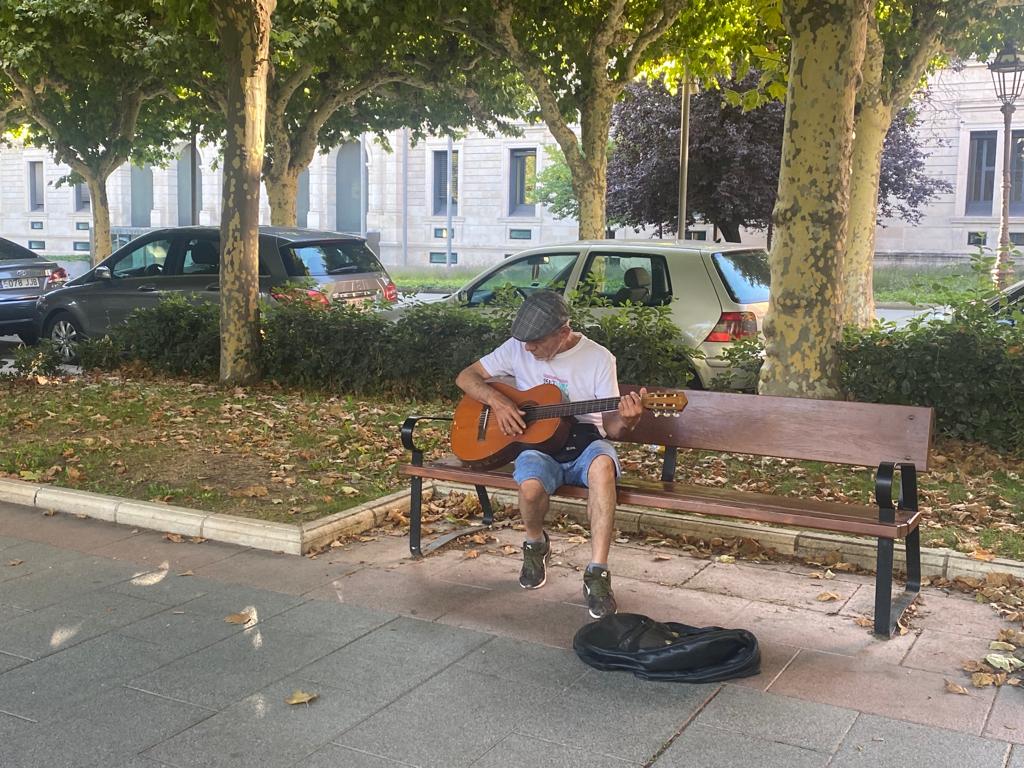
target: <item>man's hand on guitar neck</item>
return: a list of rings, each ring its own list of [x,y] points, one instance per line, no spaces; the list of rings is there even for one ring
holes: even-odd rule
[[[617,411],[605,413],[603,419],[605,431],[611,439],[619,439],[637,426],[644,409],[642,399],[647,392],[645,387],[639,390],[625,394],[620,399]]]
[[[513,436],[522,434],[526,428],[524,414],[513,401],[487,383],[487,371],[477,362],[462,370],[456,379],[456,385],[472,398],[490,407],[492,412],[492,416],[497,422],[503,434]]]

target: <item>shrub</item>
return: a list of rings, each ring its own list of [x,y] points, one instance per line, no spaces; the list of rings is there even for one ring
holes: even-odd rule
[[[13,355],[12,367],[17,375],[24,376],[53,376],[61,372],[62,359],[59,352],[54,344],[47,339],[34,346],[20,346],[14,350]]]

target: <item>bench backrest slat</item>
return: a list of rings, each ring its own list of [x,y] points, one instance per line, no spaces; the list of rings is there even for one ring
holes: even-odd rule
[[[927,471],[933,419],[931,408],[911,406],[874,404],[685,390],[689,405],[678,418],[656,418],[648,411],[630,437],[630,441],[687,448],[869,466],[877,466],[881,461],[913,462],[920,471]],[[638,388],[623,385],[623,392]],[[666,391],[660,387],[648,391]]]

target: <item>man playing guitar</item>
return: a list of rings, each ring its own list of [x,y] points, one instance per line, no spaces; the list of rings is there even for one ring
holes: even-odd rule
[[[645,389],[620,397],[617,410],[598,414],[580,414],[566,447],[553,456],[537,450],[524,450],[515,460],[514,478],[518,485],[519,506],[526,532],[519,583],[526,590],[544,586],[550,553],[550,541],[543,527],[551,494],[562,484],[584,486],[589,489],[587,509],[591,528],[592,559],[584,574],[584,594],[590,616],[596,619],[615,612],[617,606],[611,586],[608,564],[616,503],[616,478],[621,471],[615,449],[606,438],[620,439],[639,423]],[[488,383],[488,379],[512,375],[517,389],[524,390],[546,383],[558,385],[567,401],[619,397],[615,358],[608,350],[570,327],[567,304],[560,293],[542,290],[527,297],[513,321],[510,340],[460,372],[455,382],[468,396],[488,406],[505,436],[521,435],[527,427],[523,413],[510,398]]]

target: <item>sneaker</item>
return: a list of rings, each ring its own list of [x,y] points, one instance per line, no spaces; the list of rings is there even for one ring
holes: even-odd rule
[[[546,569],[550,554],[550,540],[545,531],[543,543],[523,542],[523,563],[519,579],[520,586],[525,589],[536,589],[542,587],[546,581]]]
[[[606,569],[586,569],[583,578],[584,583],[583,592],[587,603],[589,614],[592,618],[597,619],[616,613],[617,605],[610,583],[610,572]]]

